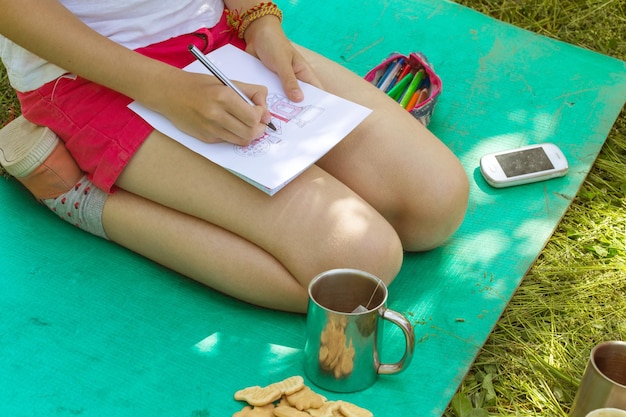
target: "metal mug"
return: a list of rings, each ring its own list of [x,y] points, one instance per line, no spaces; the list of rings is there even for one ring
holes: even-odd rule
[[[362,390],[372,385],[380,374],[396,374],[407,368],[412,358],[415,341],[413,328],[405,316],[386,307],[388,292],[386,285],[377,277],[366,272],[354,269],[334,269],[319,274],[311,282],[308,289],[309,295],[309,303],[307,317],[307,331],[305,349],[305,373],[311,381],[322,388],[337,392],[353,392]],[[403,332],[406,344],[404,354],[398,362],[390,364],[380,363],[380,349],[383,343],[382,320],[387,320],[400,327]]]
[[[592,411],[585,416],[587,417],[626,417],[626,410],[622,410],[614,408],[600,408],[602,409],[597,409]]]
[[[618,341],[608,341],[599,344],[592,349],[588,363],[573,403],[569,417],[583,417],[594,410],[604,408],[613,408],[626,410],[626,342]]]

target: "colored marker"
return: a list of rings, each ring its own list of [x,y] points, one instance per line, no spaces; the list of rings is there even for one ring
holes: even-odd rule
[[[424,89],[421,89],[417,100],[416,105],[421,103],[428,99],[429,96],[428,91],[426,88],[422,88]]]
[[[411,110],[414,108],[418,100],[419,92],[416,91],[411,97],[409,101],[405,107],[405,109],[410,111]]]
[[[400,61],[396,61],[393,65],[392,67],[385,77],[379,88],[380,90],[385,91],[386,91],[393,79],[397,72],[401,66],[402,65]]]
[[[414,69],[408,62],[403,69],[402,73],[400,75],[399,79],[401,79],[408,74]]]
[[[414,76],[414,74],[409,74],[405,76],[398,82],[387,92],[388,96],[397,100],[402,91],[407,87]]]
[[[382,84],[385,80],[392,70],[395,61],[392,61],[392,62],[388,64],[384,73],[383,74],[380,78],[377,84],[377,88],[381,89],[380,88]]]
[[[411,98],[416,91],[418,86],[422,79],[424,74],[424,72],[421,68],[415,75],[412,80],[402,98],[400,102],[402,107],[406,108]]]
[[[401,81],[404,77],[410,70],[411,68],[409,64],[404,62],[403,58],[402,60],[402,67],[398,69],[397,74],[392,81],[389,86],[386,92],[388,92],[395,86],[397,82]]]
[[[424,77],[417,88],[422,89],[424,88],[427,89],[429,88],[431,84],[429,76],[426,73]]]
[[[394,72],[393,72],[389,75],[391,80],[389,84],[384,91],[388,92],[393,85],[397,82],[399,78],[398,78],[404,67],[404,60],[400,59],[398,63],[399,64],[395,70]]]

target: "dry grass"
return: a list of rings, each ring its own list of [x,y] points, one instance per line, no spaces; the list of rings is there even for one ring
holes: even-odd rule
[[[20,107],[14,92],[10,86],[8,80],[4,67],[0,64],[0,127],[2,127],[20,114]],[[0,177],[7,175],[1,165],[0,167]]]
[[[626,213],[626,111],[621,112],[594,167],[560,225],[510,303],[462,384],[445,415],[452,416],[514,415],[519,416],[567,416],[591,348],[600,341],[626,339]],[[462,4],[522,28],[621,59],[626,61],[626,1],[616,0],[457,0]]]

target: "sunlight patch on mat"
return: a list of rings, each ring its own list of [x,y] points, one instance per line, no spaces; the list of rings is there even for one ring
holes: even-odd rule
[[[301,349],[294,348],[275,344],[260,344],[254,340],[225,334],[221,332],[215,332],[194,345],[193,350],[201,355],[217,357],[233,349],[233,346],[248,346],[251,354],[265,359],[268,364],[282,362],[293,356],[301,354]]]

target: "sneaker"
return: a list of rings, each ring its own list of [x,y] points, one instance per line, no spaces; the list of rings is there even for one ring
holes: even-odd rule
[[[17,177],[24,177],[31,173],[46,160],[59,142],[58,137],[50,129],[33,124],[21,116],[8,124],[0,130],[0,165],[11,175]]]
[[[66,192],[76,184],[82,177],[83,173],[56,134],[46,127],[36,125],[28,121],[21,115],[0,130],[0,163],[6,172],[13,176],[19,181],[39,200],[56,197]]]

